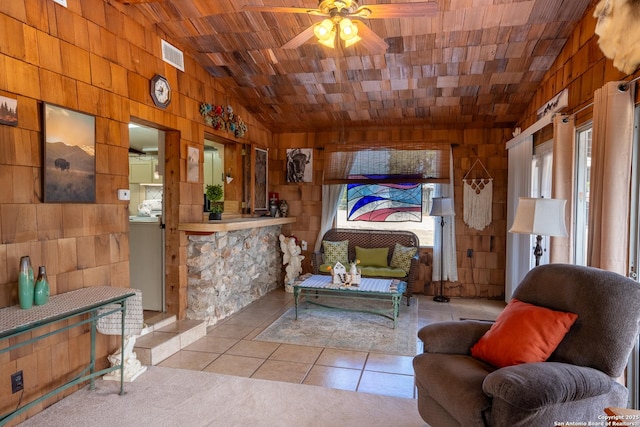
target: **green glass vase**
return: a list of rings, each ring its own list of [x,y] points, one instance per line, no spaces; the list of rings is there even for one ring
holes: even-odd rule
[[[22,309],[27,309],[31,308],[34,302],[34,292],[35,290],[34,275],[29,256],[23,256],[20,260],[18,283],[18,296],[19,304]]]
[[[40,266],[39,269],[38,276],[35,282],[34,291],[34,304],[37,306],[46,304],[48,302],[50,291],[48,282],[46,272],[45,266]]]

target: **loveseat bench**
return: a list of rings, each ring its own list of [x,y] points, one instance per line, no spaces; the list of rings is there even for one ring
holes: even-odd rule
[[[409,306],[412,295],[413,285],[417,272],[419,263],[419,257],[418,253],[419,241],[415,233],[399,230],[383,230],[331,229],[324,234],[320,250],[314,253],[311,260],[313,274],[328,274],[336,261],[340,261],[349,271],[349,263],[359,261],[358,267],[363,277],[394,279],[404,280],[407,284],[405,295]]]

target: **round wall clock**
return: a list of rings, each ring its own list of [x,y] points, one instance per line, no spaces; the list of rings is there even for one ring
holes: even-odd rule
[[[150,88],[150,92],[152,99],[156,106],[162,108],[166,108],[171,101],[171,89],[168,80],[164,76],[157,74],[151,80]]]

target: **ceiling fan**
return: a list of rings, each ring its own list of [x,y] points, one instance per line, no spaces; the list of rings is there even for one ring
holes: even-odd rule
[[[378,4],[364,5],[360,6],[356,0],[319,0],[318,8],[313,9],[273,6],[245,5],[243,10],[282,13],[297,13],[325,17],[320,23],[315,23],[290,40],[281,47],[285,49],[293,49],[297,48],[315,35],[321,44],[333,48],[338,37],[344,42],[346,48],[360,41],[365,48],[373,52],[384,51],[389,47],[382,38],[369,29],[360,19],[375,19],[430,16],[437,12],[437,3],[432,1],[409,3]]]

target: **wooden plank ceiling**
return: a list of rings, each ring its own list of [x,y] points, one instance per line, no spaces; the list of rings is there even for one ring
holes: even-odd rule
[[[372,19],[364,21],[371,31],[382,37],[389,46],[386,52],[368,52],[361,42],[349,48],[330,49],[319,44],[313,38],[296,49],[280,49],[282,45],[322,18],[303,14],[260,12],[243,10],[244,4],[313,8],[319,4],[314,0],[118,0],[138,10],[170,36],[170,41],[191,54],[258,119],[274,132],[322,131],[364,126],[429,126],[435,128],[461,128],[512,127],[522,115],[545,73],[552,64],[592,0],[436,0],[438,11],[434,16],[424,17]],[[417,1],[413,0],[361,0],[359,5]],[[221,104],[225,100],[201,100]]]

